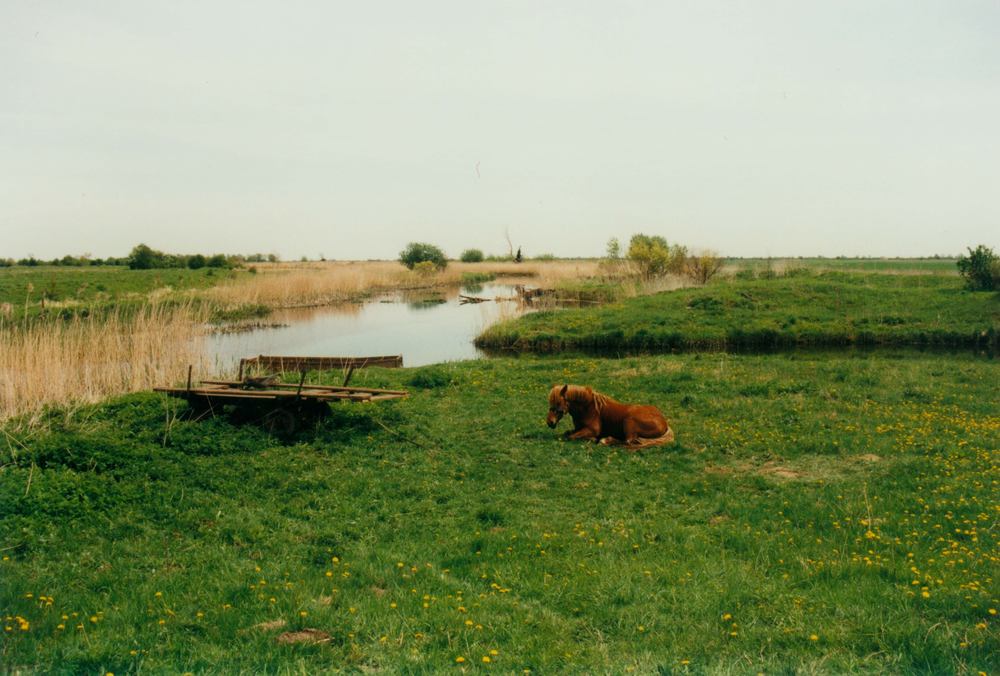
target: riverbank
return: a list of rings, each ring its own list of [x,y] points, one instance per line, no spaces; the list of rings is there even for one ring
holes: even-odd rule
[[[996,361],[969,356],[917,355],[903,350],[890,358],[690,355],[618,359],[530,357],[445,364],[417,369],[359,371],[355,384],[412,391],[407,401],[335,406],[328,419],[290,439],[275,438],[235,415],[195,423],[180,401],[152,394],[127,395],[65,415],[53,407],[42,429],[15,434],[0,449],[0,602],[9,618],[2,645],[3,663],[16,671],[111,673],[334,673],[338,671],[530,673],[749,673],[884,674],[997,672],[1000,542],[995,531],[1000,444]],[[585,383],[624,402],[656,404],[672,421],[677,443],[641,453],[563,440],[543,424],[552,382]],[[334,384],[341,373],[309,377]]]
[[[551,351],[580,349],[629,351],[754,350],[863,346],[970,347],[996,350],[1000,345],[1000,301],[997,294],[967,291],[960,276],[916,274],[871,274],[828,271],[817,273],[800,267],[794,273],[761,277],[734,275],[703,286],[623,299],[619,302],[582,309],[533,313],[491,326],[475,339],[481,349],[507,351]]]

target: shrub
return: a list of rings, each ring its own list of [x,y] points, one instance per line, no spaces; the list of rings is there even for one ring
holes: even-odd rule
[[[639,232],[631,238],[628,251],[626,257],[636,265],[641,276],[646,279],[661,277],[671,272],[680,272],[683,268],[687,255],[687,248],[679,245],[670,246],[662,236],[648,236]]]
[[[434,389],[446,386],[454,382],[452,377],[442,367],[434,365],[422,368],[414,372],[407,382],[412,386],[423,389]]]
[[[438,269],[433,261],[423,261],[418,263],[412,268],[416,273],[422,277],[431,277]]]
[[[721,270],[724,263],[724,259],[719,257],[716,252],[709,250],[703,250],[688,257],[684,264],[684,272],[690,277],[700,284],[704,284]]]
[[[476,263],[484,261],[484,255],[482,251],[478,249],[468,249],[461,254],[460,259],[462,263]]]
[[[442,250],[432,244],[411,242],[407,246],[400,254],[399,261],[405,265],[408,269],[413,270],[417,264],[428,261],[433,263],[439,269],[443,270],[447,264],[446,258]]]
[[[190,257],[187,264],[188,268],[193,270],[197,270],[203,268],[206,264],[206,260],[204,256],[200,254],[197,254]]]
[[[208,268],[228,268],[232,267],[224,254],[217,254],[207,259],[205,263]]]
[[[984,291],[1000,290],[1000,258],[989,248],[983,245],[979,245],[976,250],[968,249],[970,256],[961,256],[956,263],[960,273],[964,278],[969,289],[975,291],[986,290]]]

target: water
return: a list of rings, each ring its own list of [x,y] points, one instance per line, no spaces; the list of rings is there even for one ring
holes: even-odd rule
[[[207,339],[207,349],[222,367],[232,367],[242,358],[260,355],[350,357],[402,355],[404,367],[479,358],[485,355],[471,344],[474,337],[487,325],[503,303],[460,304],[459,294],[488,298],[513,296],[510,286],[502,284],[486,284],[435,292],[431,295],[413,296],[401,295],[364,303],[279,311],[268,317],[268,323],[288,325],[283,327],[257,329],[239,333],[215,334]]]

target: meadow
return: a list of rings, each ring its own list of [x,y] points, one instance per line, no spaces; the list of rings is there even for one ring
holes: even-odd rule
[[[894,274],[818,271],[802,266],[763,276],[749,267],[701,286],[643,295],[583,309],[531,313],[487,328],[475,341],[480,348],[514,351],[538,351],[584,349],[620,351],[721,350],[765,350],[783,348],[905,345],[923,347],[970,347],[996,350],[1000,344],[1000,299],[997,294],[967,291],[960,276],[938,274]]]
[[[1000,672],[1000,538],[998,378],[995,358],[892,350],[881,354],[769,355],[692,354],[600,359],[571,355],[449,363],[420,369],[359,371],[359,385],[410,389],[409,400],[336,406],[329,417],[291,438],[274,438],[238,413],[204,421],[188,420],[184,402],[145,392],[68,410],[50,408],[36,426],[4,434],[0,480],[0,604],[5,622],[0,659],[9,673],[124,674],[163,673],[794,674],[988,674]],[[641,452],[565,440],[543,425],[552,382],[586,383],[623,401],[656,404],[673,420],[677,443]],[[336,383],[340,373],[311,375],[310,379]]]

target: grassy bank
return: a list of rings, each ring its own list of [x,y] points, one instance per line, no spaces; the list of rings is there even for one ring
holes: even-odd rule
[[[691,355],[614,360],[524,358],[361,373],[368,386],[411,388],[410,400],[334,408],[330,419],[286,441],[231,418],[188,422],[184,403],[150,394],[130,395],[66,416],[52,409],[45,428],[6,436],[0,475],[0,605],[6,618],[0,661],[16,673],[526,673],[816,673],[927,674],[997,672],[1000,600],[998,363],[973,357],[915,356],[797,358]],[[561,440],[543,424],[547,390],[556,381],[586,384],[626,401],[656,403],[672,419],[679,443],[639,453]],[[325,632],[322,643],[278,643],[280,634],[308,629]]]
[[[681,289],[585,309],[539,312],[487,328],[476,340],[477,347],[516,350],[588,349],[633,350],[750,349],[897,345],[997,347],[1000,334],[1000,303],[996,294],[968,292],[959,277],[942,275],[900,275],[827,272],[817,275],[803,269],[797,273],[765,279],[733,279],[717,281],[703,287]]]

